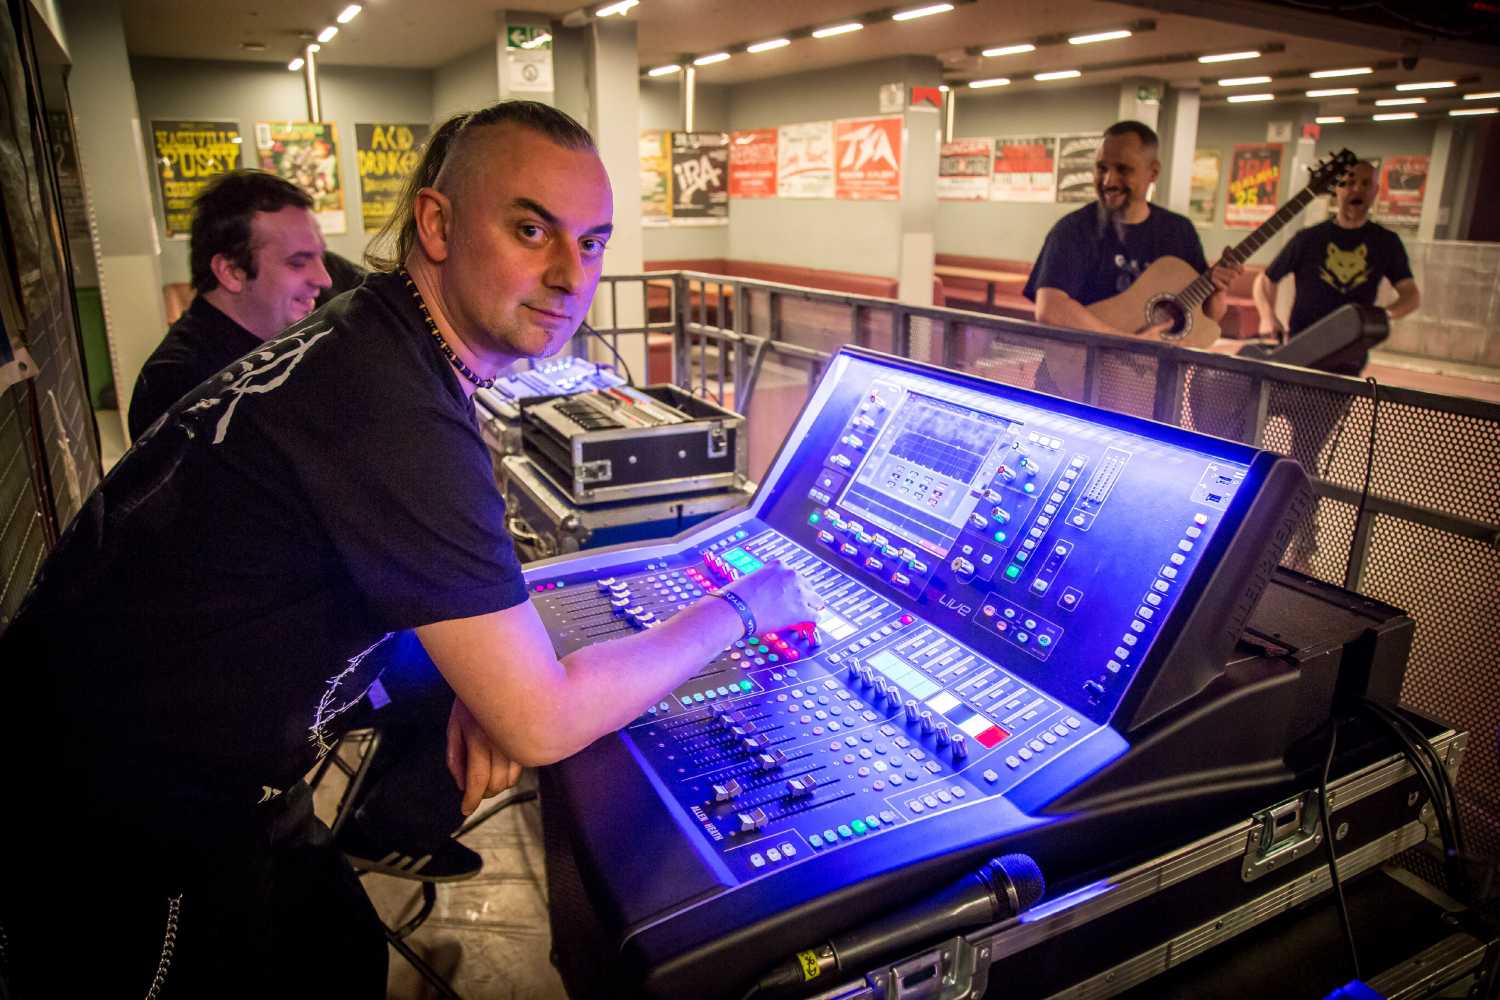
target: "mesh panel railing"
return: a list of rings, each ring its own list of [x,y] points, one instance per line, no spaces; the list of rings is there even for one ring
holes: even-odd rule
[[[741,411],[748,418],[752,478],[763,476],[831,354],[845,344],[861,345],[1282,452],[1302,461],[1319,497],[1288,549],[1284,563],[1328,582],[1343,584],[1408,611],[1418,625],[1402,699],[1409,705],[1473,733],[1458,787],[1473,850],[1488,857],[1500,854],[1500,771],[1496,738],[1500,704],[1500,419],[1500,405],[1381,385],[1377,410],[1370,386],[1361,380],[1164,345],[1046,327],[997,317],[689,272],[604,278],[601,297],[614,282],[671,284],[669,321],[601,334],[672,337],[673,380]],[[1359,515],[1373,418],[1378,420],[1368,502]]]

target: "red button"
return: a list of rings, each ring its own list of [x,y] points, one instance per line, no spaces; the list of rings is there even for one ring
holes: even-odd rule
[[[910,624],[914,621],[914,617],[909,614],[904,614],[899,620],[902,625],[906,625]]]
[[[978,734],[974,739],[987,749],[992,748],[1007,738],[1009,734],[1002,729],[996,726],[992,726]]]

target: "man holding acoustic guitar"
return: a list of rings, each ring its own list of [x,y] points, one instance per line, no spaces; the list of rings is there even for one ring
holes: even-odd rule
[[[1147,201],[1148,192],[1159,175],[1158,138],[1153,129],[1137,121],[1121,121],[1107,128],[1096,158],[1095,185],[1098,200],[1061,218],[1049,233],[1023,293],[1036,304],[1036,320],[1046,325],[1128,336],[1150,336],[1189,346],[1205,346],[1213,341],[1227,306],[1223,293],[1244,267],[1228,256],[1210,269],[1193,223],[1185,217]],[[1196,288],[1200,295],[1183,294]]]

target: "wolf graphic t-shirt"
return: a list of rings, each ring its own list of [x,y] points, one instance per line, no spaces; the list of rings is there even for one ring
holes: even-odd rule
[[[1294,337],[1345,303],[1373,305],[1382,277],[1394,284],[1413,276],[1400,236],[1373,221],[1354,229],[1344,228],[1330,220],[1298,232],[1268,267],[1266,275],[1274,283],[1289,274],[1295,275],[1296,296],[1288,328]],[[1338,354],[1318,366],[1327,370],[1356,375],[1363,368],[1367,353],[1358,348]]]

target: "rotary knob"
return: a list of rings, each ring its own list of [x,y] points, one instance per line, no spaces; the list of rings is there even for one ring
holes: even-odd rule
[[[930,734],[935,730],[931,711],[922,711],[920,714],[921,727],[924,734]]]
[[[919,720],[919,710],[916,701],[908,699],[905,703],[904,708],[908,724],[915,723]]]
[[[952,741],[952,755],[955,762],[961,761],[966,758],[968,754],[967,745],[967,738],[963,733],[953,734]]]
[[[971,576],[975,571],[975,567],[973,563],[962,555],[954,558],[951,563],[951,567],[955,573],[961,576]]]
[[[938,721],[935,726],[936,734],[935,738],[938,746],[946,745],[950,739],[950,733],[948,724],[943,721]]]

